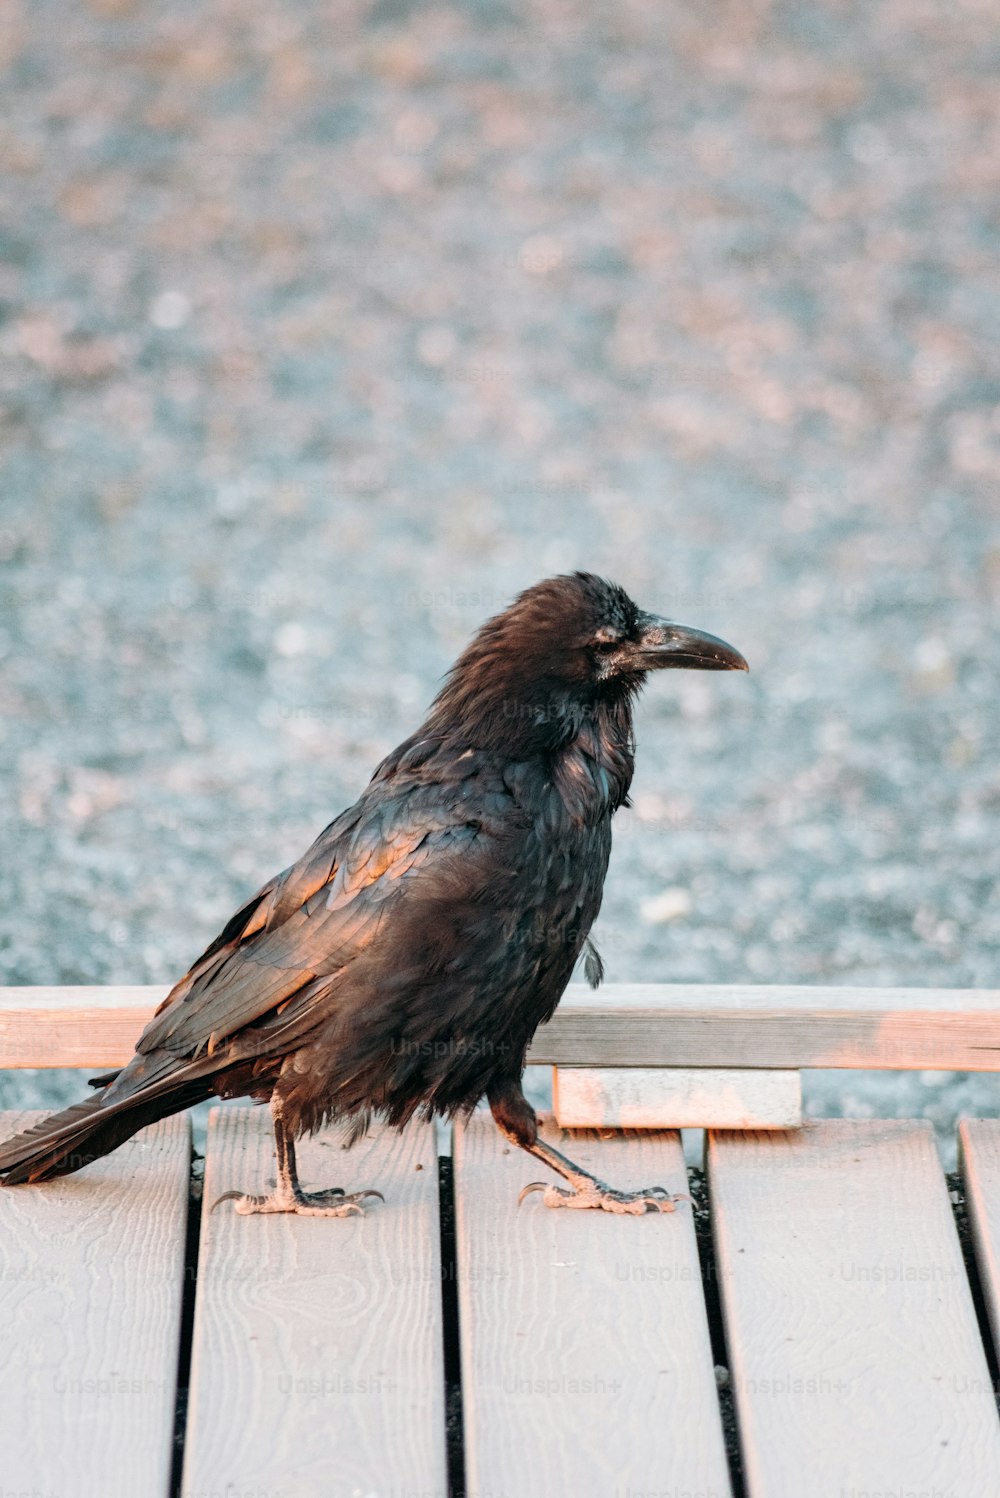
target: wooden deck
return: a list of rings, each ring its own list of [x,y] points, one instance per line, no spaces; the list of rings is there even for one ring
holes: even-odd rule
[[[387,1196],[362,1219],[239,1218],[227,1202],[210,1214],[189,1191],[189,1133],[185,1118],[160,1123],[81,1174],[47,1186],[0,1192],[0,1435],[4,1491],[88,1498],[263,1494],[268,1498],[400,1498],[465,1490],[471,1498],[599,1497],[860,1498],[870,1493],[999,1498],[1000,1466],[994,1347],[1000,1301],[1000,1121],[962,1126],[963,1165],[985,1309],[978,1313],[932,1135],[924,1123],[831,1120],[792,1131],[712,1134],[706,1154],[714,1250],[696,1240],[694,1208],[637,1218],[547,1210],[535,1196],[517,1208],[518,1188],[541,1173],[536,1163],[505,1144],[485,1114],[455,1135],[453,1160],[440,1172],[432,1128],[373,1136],[346,1155],[332,1136],[318,1136],[299,1150],[305,1185],[379,1186]],[[211,1115],[205,1171],[205,1203],[228,1189],[257,1187],[274,1172],[267,1112],[222,1106]],[[578,1132],[566,1144],[575,1157],[621,1185],[687,1185],[678,1134]],[[728,1461],[722,1410],[734,1404],[739,1453]],[[28,1116],[0,1117],[4,1136]],[[715,1367],[729,1369],[721,1405]]]
[[[236,1216],[232,1202],[202,1210],[229,1189],[260,1189],[275,1172],[269,1118],[263,1109],[222,1106],[210,1118],[203,1194],[186,1117],[160,1123],[77,1175],[49,1185],[0,1192],[0,1498],[565,1498],[1000,1498],[997,1368],[1000,1351],[1000,1121],[968,1121],[959,1130],[965,1201],[952,1201],[928,1124],[837,1120],[785,1128],[798,1114],[799,1068],[816,1066],[1000,1070],[1000,991],[655,987],[571,989],[551,1024],[538,1031],[529,1060],[559,1067],[557,1095],[564,1117],[599,1124],[732,1122],[707,1134],[706,1184],[673,1214],[638,1218],[549,1210],[519,1188],[547,1173],[478,1115],[446,1140],[427,1125],[370,1137],[346,1155],[332,1134],[299,1145],[303,1185],[382,1189],[363,1220]],[[145,988],[0,989],[0,1068],[123,1063],[162,991]],[[657,1128],[563,1131],[549,1120],[548,1135],[615,1185],[686,1187],[679,1134]],[[0,1138],[24,1126],[30,1115],[0,1114]]]

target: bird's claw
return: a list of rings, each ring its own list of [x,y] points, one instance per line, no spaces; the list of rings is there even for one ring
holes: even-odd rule
[[[371,1188],[347,1195],[341,1187],[311,1193],[299,1191],[291,1193],[275,1191],[265,1196],[253,1195],[231,1190],[218,1197],[209,1211],[213,1211],[221,1202],[232,1199],[236,1202],[235,1211],[240,1215],[283,1213],[302,1215],[346,1217],[354,1215],[365,1216],[364,1200],[370,1196],[385,1201],[381,1192]]]
[[[648,1211],[666,1213],[674,1211],[678,1202],[692,1199],[685,1193],[672,1194],[663,1187],[657,1186],[634,1192],[618,1191],[598,1181],[585,1181],[570,1191],[546,1182],[533,1182],[523,1188],[518,1199],[519,1206],[530,1192],[542,1191],[544,1205],[554,1208],[585,1209],[598,1209],[617,1214],[643,1215]]]

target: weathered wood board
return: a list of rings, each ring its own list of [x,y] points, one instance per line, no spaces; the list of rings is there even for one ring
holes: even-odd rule
[[[802,1092],[800,1072],[706,1068],[585,1068],[555,1067],[553,1079],[553,1112],[561,1128],[649,1128],[786,1129],[800,1125],[802,1117]]]
[[[0,1492],[78,1498],[167,1498],[172,1456],[191,1153],[187,1119],[175,1118],[150,1126],[111,1155],[66,1178],[46,1184],[0,1190]],[[44,1114],[0,1114],[0,1137],[5,1139]]]
[[[0,988],[0,1069],[75,1067],[109,1068],[124,1065],[132,1054],[142,1029],[167,991],[159,985],[80,986],[32,986]]]
[[[990,1322],[994,1345],[1000,1356],[1000,1119],[962,1120],[959,1126],[959,1153],[978,1269]]]
[[[349,1498],[350,1494],[447,1493],[437,1159],[431,1126],[375,1132],[346,1154],[332,1131],[298,1143],[300,1177],[304,1189],[377,1187],[387,1201],[370,1201],[365,1218],[314,1218],[285,1215],[239,1216],[230,1201],[208,1210],[226,1189],[262,1192],[276,1172],[267,1110],[222,1107],[210,1114],[183,1493],[284,1493],[299,1498]]]
[[[674,1213],[636,1217],[546,1208],[536,1193],[517,1206],[519,1188],[534,1179],[557,1179],[546,1167],[504,1141],[489,1117],[479,1114],[456,1133],[455,1174],[467,1492],[541,1498],[570,1493],[576,1498],[610,1498],[615,1493],[730,1493],[700,1270],[690,1205],[682,1202]],[[577,1162],[621,1188],[663,1184],[675,1192],[687,1189],[680,1139],[674,1134],[619,1135],[602,1141],[593,1133],[567,1136],[549,1122],[544,1135]]]
[[[1000,990],[961,990],[848,988],[764,985],[650,985],[603,985],[597,993],[572,985],[549,1023],[538,1028],[529,1051],[529,1062],[574,1066],[615,1067],[849,1068],[1000,1070]]]
[[[549,1024],[539,1027],[529,1053],[529,1063],[581,1067],[714,1067],[746,1069],[850,1068],[1000,1070],[1000,990],[966,990],[687,985],[604,985],[598,994],[573,984]],[[158,986],[94,988],[0,988],[0,1067],[111,1067],[128,1061],[139,1033],[166,991]]]
[[[832,1120],[786,1134],[712,1134],[708,1146],[710,1192],[731,1372],[739,1420],[748,1498],[838,1498],[861,1493],[940,1493],[972,1498],[1000,1493],[1000,1424],[951,1209],[930,1126],[914,1122]]]

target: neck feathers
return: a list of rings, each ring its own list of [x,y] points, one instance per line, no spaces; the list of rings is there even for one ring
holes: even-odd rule
[[[577,731],[552,757],[553,780],[570,814],[575,821],[590,822],[612,815],[621,805],[626,805],[634,768],[634,740],[630,700],[626,699],[601,705],[584,719]]]
[[[635,764],[631,690],[594,696],[582,703],[578,694],[545,680],[526,682],[509,669],[509,656],[506,670],[472,673],[456,670],[434,704],[428,720],[416,737],[435,741],[447,752],[472,748],[500,753],[508,760],[519,762],[542,759],[573,820],[588,822],[610,815],[626,802]]]

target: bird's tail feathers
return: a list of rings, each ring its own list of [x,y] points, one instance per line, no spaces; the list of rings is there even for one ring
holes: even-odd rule
[[[0,1185],[40,1182],[75,1172],[118,1146],[148,1124],[178,1112],[213,1095],[212,1075],[198,1068],[193,1076],[187,1066],[188,1075],[162,1079],[149,1088],[140,1089],[136,1094],[107,1103],[104,1095],[90,1097],[46,1118],[0,1145]]]

